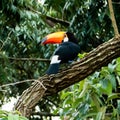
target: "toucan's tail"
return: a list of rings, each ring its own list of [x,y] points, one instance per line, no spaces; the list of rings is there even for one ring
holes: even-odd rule
[[[58,73],[59,67],[61,60],[59,60],[59,56],[58,55],[54,55],[51,60],[50,66],[49,67],[47,71],[46,70],[46,74],[51,75],[49,74],[54,74]]]
[[[46,70],[46,74],[51,75],[49,74],[54,74],[58,73],[59,67],[60,64],[58,63],[54,63],[56,64],[50,64],[50,65],[47,71]]]

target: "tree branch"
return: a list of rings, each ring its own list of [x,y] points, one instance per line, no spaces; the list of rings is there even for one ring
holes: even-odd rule
[[[48,16],[46,16],[46,20],[48,20],[54,23],[59,23],[64,26],[68,27],[70,24],[68,21],[64,21],[64,20],[52,17]]]
[[[117,25],[115,18],[114,12],[112,4],[112,0],[108,0],[109,7],[111,19],[113,28],[114,28],[114,32],[116,37],[119,36],[119,33]]]
[[[120,5],[120,2],[112,2],[113,4]]]
[[[29,80],[25,80],[12,83],[1,85],[0,88],[11,86],[18,85],[16,84],[21,84],[27,82],[32,82],[37,80],[33,79],[27,79]]]
[[[59,114],[55,114],[44,112],[35,112],[33,113],[32,114],[32,115],[36,115],[43,116],[61,116]]]
[[[97,70],[106,65],[110,62],[115,58],[120,56],[120,37],[116,38],[116,37],[107,42],[100,45],[97,48],[93,50],[82,59],[78,62],[74,63],[70,68],[66,69],[65,69],[60,73],[53,75],[49,75],[51,76],[46,75],[40,78],[34,82],[32,84],[28,89],[24,91],[22,95],[20,97],[16,105],[15,104],[15,109],[21,112],[21,114],[28,117],[31,115],[32,111],[32,110],[35,106],[43,97],[50,96],[57,93],[62,90],[82,80],[93,73]],[[41,84],[40,85],[38,81],[40,81]]]
[[[29,9],[34,12],[38,14],[44,18],[45,18],[47,24],[51,26],[52,27],[57,23],[59,23],[64,26],[68,26],[67,27],[71,24],[69,22],[61,19],[56,18],[49,16],[41,14],[41,12],[35,10],[29,6]]]
[[[1,39],[0,41],[2,44],[1,49],[0,47],[0,51],[1,51],[5,44],[6,42],[7,44],[7,40],[8,41],[10,36],[12,32],[11,30],[8,34],[8,35],[5,41],[3,42]]]
[[[19,61],[35,61],[46,62],[50,62],[50,60],[49,59],[37,58],[18,58],[10,57],[6,57],[10,60]],[[1,60],[3,57],[0,57]]]

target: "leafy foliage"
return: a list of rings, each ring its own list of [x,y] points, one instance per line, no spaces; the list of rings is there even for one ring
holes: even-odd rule
[[[12,58],[44,58],[49,59],[53,52],[56,46],[51,45],[44,47],[38,44],[43,37],[47,34],[55,31],[64,30],[68,30],[74,33],[78,39],[81,47],[82,51],[88,52],[96,47],[100,44],[110,39],[113,35],[113,29],[111,25],[111,22],[108,9],[107,0],[63,0],[59,1],[53,0],[47,0],[41,5],[40,0],[36,1],[32,0],[0,0],[0,85],[6,84],[23,80],[37,78],[42,75],[44,75],[44,73],[47,68],[49,63],[35,60],[33,61],[27,60],[23,60],[9,59]],[[56,95],[53,97],[45,98],[38,104],[39,112],[48,112],[46,113],[54,112],[55,114],[59,113],[62,120],[63,116],[67,116],[72,119],[76,119],[93,118],[97,120],[106,118],[118,118],[120,107],[119,95],[120,75],[120,58],[118,58],[107,66],[98,71],[81,82],[70,87],[60,93],[60,95]],[[0,105],[9,100],[11,96],[16,97],[20,95],[31,83],[30,82],[26,82],[17,85],[4,87],[0,87]],[[118,28],[120,27],[120,23],[119,4],[114,0],[113,2]],[[42,115],[36,115],[33,114],[30,119],[45,119],[50,118]],[[70,24],[66,27],[62,23],[66,21]],[[84,57],[85,53],[81,53],[78,57]],[[54,18],[57,18],[58,22],[55,21]],[[60,20],[64,21],[61,23],[58,21]],[[52,20],[47,17],[53,18]]]
[[[53,50],[53,49],[52,45],[45,53],[46,48],[39,45],[38,44],[40,40],[45,35],[49,32],[49,28],[52,31],[53,28],[50,27],[44,23],[42,14],[45,10],[41,9],[41,3],[40,5],[37,1],[21,0],[20,1],[14,0],[8,0],[10,1],[5,0],[1,0],[0,3],[0,82],[1,86],[3,84],[12,83],[23,80],[37,78],[41,75],[43,75],[45,71],[47,68],[48,64],[40,61],[22,61],[10,59],[8,58],[50,58],[51,54],[48,54],[49,49]],[[22,84],[22,83],[15,86],[9,86],[4,88],[2,87],[0,91],[0,105],[2,105],[5,101],[10,99],[11,96],[16,97],[22,93],[31,83],[29,82],[26,82]],[[40,11],[41,15],[36,13],[33,11],[35,8],[35,11]]]
[[[28,119],[22,116],[16,112],[9,112],[1,110],[0,111],[0,120],[28,120]]]
[[[117,88],[120,76],[117,75],[119,74],[115,74],[116,70],[116,66],[115,62],[119,60],[119,58],[116,60],[112,60],[114,61],[107,66],[109,67],[104,67],[100,70],[102,71],[96,71],[95,73],[79,83],[72,86],[64,91],[61,92],[61,106],[59,107],[63,108],[60,112],[62,120],[63,115],[64,116],[68,116],[72,119],[78,120],[82,120],[86,118],[92,118],[96,120],[107,119],[114,119],[118,118],[119,120],[119,100],[116,100],[120,98],[119,89],[120,88]]]

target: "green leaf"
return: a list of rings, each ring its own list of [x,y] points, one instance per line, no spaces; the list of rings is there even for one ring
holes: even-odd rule
[[[8,112],[4,110],[0,110],[0,118],[4,118],[7,117],[8,113]]]
[[[112,73],[113,73],[116,67],[116,64],[114,65],[110,63],[108,65],[108,70]]]
[[[109,95],[107,100],[109,101],[113,99],[120,98],[120,93],[113,93]]]
[[[85,80],[83,80],[79,82],[79,90],[77,91],[81,92],[83,89],[85,82]]]
[[[6,118],[0,118],[0,120],[9,120]]]
[[[61,97],[61,99],[65,99],[65,98],[72,93],[69,92],[62,92]]]
[[[8,116],[8,120],[19,120],[19,115],[15,114],[13,114],[9,113]]]
[[[94,115],[95,117],[97,113],[95,112],[90,112],[80,118],[83,120],[87,118],[94,118]]]
[[[100,88],[101,92],[105,93],[109,95],[112,93],[112,85],[110,81],[106,79],[105,79],[101,81],[100,80],[101,86]]]
[[[86,94],[89,88],[89,83],[87,82],[85,82],[83,89],[79,96],[80,98],[84,96],[85,94],[85,92]]]
[[[21,116],[20,115],[19,120],[29,120],[23,116]]]
[[[102,120],[102,112],[98,112],[96,118],[96,120]]]
[[[102,67],[101,71],[100,74],[101,72],[101,77],[105,76],[109,74],[108,67]]]
[[[72,98],[73,97],[69,96],[64,100],[64,103],[63,101],[64,106],[72,104]]]
[[[89,104],[83,103],[79,105],[78,110],[80,113],[81,114],[86,114],[89,108]]]
[[[111,81],[112,87],[115,91],[116,89],[116,79],[114,74],[110,74],[109,77],[110,83]]]
[[[101,107],[101,108],[100,112],[98,112],[95,120],[104,120],[105,117],[106,107]]]
[[[100,109],[101,101],[99,97],[96,93],[92,93],[91,96],[92,100],[94,104],[97,108],[98,112]]]
[[[79,52],[78,56],[81,60],[87,53],[80,54]]]
[[[117,74],[120,76],[120,57],[116,59],[116,65],[117,63],[116,68]]]
[[[78,107],[81,103],[82,102],[82,98],[77,98],[73,103],[72,108],[74,109]]]

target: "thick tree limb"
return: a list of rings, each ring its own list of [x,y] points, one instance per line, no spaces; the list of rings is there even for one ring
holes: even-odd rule
[[[100,45],[95,49],[91,51],[91,52],[78,62],[74,63],[71,67],[62,71],[62,72],[55,75],[46,76],[48,75],[46,75],[40,78],[34,82],[32,84],[27,90],[25,90],[19,99],[16,105],[15,104],[15,109],[21,112],[22,114],[23,115],[28,117],[31,115],[32,111],[32,110],[42,97],[49,96],[55,94],[71,85],[72,85],[82,80],[97,70],[106,65],[114,59],[120,56],[120,37],[118,38],[115,37],[107,42]]]

